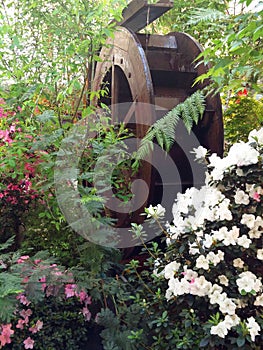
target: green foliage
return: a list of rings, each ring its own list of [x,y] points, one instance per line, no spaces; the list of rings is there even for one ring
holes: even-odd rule
[[[33,86],[38,93],[45,91],[51,104],[61,113],[64,107],[64,110],[73,109],[72,116],[76,118],[84,93],[91,90],[91,82],[94,72],[94,65],[98,59],[98,50],[105,43],[106,38],[113,35],[114,23],[108,24],[115,19],[120,20],[122,9],[126,3],[113,0],[107,1],[77,1],[69,0],[57,1],[53,0],[27,1],[9,0],[4,2],[0,12],[1,36],[0,55],[1,59],[0,72],[3,83],[13,83],[13,94],[19,99],[19,90],[22,89],[27,94]],[[75,101],[69,100],[69,96],[74,97]],[[32,100],[28,103],[33,106]]]
[[[10,322],[16,303],[16,296],[20,293],[24,291],[21,284],[22,280],[21,276],[17,273],[7,270],[9,264],[12,257],[10,253],[6,253],[10,248],[14,241],[13,237],[3,243],[0,243],[0,323],[5,322]]]
[[[252,129],[256,129],[260,128],[263,124],[263,104],[262,100],[257,100],[250,97],[236,97],[229,100],[228,107],[224,113],[224,118],[225,134],[226,140],[230,145],[239,140],[245,141],[247,138],[249,133]]]
[[[185,0],[175,1],[173,9],[169,11],[147,28],[147,32],[158,33],[166,33],[174,31],[184,32],[196,38],[205,48],[204,52],[200,56],[206,65],[208,63],[210,68],[208,73],[198,77],[197,81],[202,81],[208,79],[213,83],[211,88],[220,91],[231,91],[236,92],[240,89],[241,81],[249,84],[255,91],[262,92],[262,35],[263,31],[262,22],[262,8],[254,13],[246,11],[246,6],[250,5],[251,1],[226,1],[194,0],[190,3]]]
[[[80,311],[82,307],[81,303],[75,297],[66,299],[53,296],[43,298],[45,299],[38,303],[31,303],[29,307],[32,312],[30,319],[30,325],[33,326],[39,319],[43,324],[43,328],[41,329],[35,334],[30,333],[26,327],[22,330],[16,330],[12,339],[12,343],[4,348],[8,349],[19,350],[24,340],[29,336],[34,339],[34,349],[39,350],[55,350],[59,349],[74,350],[83,350],[87,348],[91,342],[92,336],[91,327],[90,323],[86,321]],[[14,326],[19,318],[19,317],[13,321]]]
[[[217,16],[209,15],[209,11],[200,9],[195,12],[193,23],[201,23],[205,20],[210,24],[214,31],[220,31],[221,36],[214,39],[210,38],[209,46],[206,46],[204,52],[199,55],[198,59],[202,58],[205,64],[211,63],[211,67],[207,73],[197,78],[196,82],[210,78],[213,82],[213,87],[219,91],[231,90],[236,93],[241,87],[241,81],[249,86],[257,92],[262,92],[262,65],[263,59],[262,32],[262,11],[253,13],[249,12],[248,13],[242,12],[236,15],[228,15],[217,13]]]
[[[136,155],[136,159],[140,160],[144,158],[149,152],[153,146],[153,141],[156,140],[159,145],[167,151],[169,151],[176,140],[175,139],[175,132],[176,126],[180,118],[181,118],[189,134],[194,124],[197,124],[200,118],[202,118],[205,108],[205,97],[200,91],[196,91],[182,103],[178,105],[170,111],[163,117],[154,123],[150,128],[145,136],[142,140],[139,148]]]
[[[259,152],[257,157],[258,161],[243,165],[241,160],[236,158],[238,152],[237,148],[233,148],[228,159],[217,161],[226,164],[232,159],[231,166],[225,165],[223,178],[208,185],[212,191],[206,198],[203,192],[196,189],[189,189],[185,195],[179,194],[176,212],[182,213],[174,217],[174,221],[170,228],[157,214],[157,210],[147,210],[158,227],[163,227],[163,236],[159,246],[157,242],[149,243],[138,258],[130,261],[122,274],[126,280],[124,287],[126,292],[118,294],[114,304],[114,310],[105,310],[99,314],[99,323],[105,328],[102,332],[103,343],[107,349],[128,349],[133,345],[134,349],[171,350],[178,349],[195,350],[204,349],[250,349],[261,350],[262,334],[257,328],[255,339],[253,339],[253,330],[248,328],[247,321],[251,318],[257,321],[257,326],[262,328],[262,286],[261,282],[262,268],[262,148],[262,128],[258,133],[258,140],[261,146],[254,143],[252,147]],[[229,326],[226,320],[232,320],[232,311],[221,307],[221,299],[214,303],[210,297],[210,292],[215,294],[219,291],[221,298],[227,297],[237,305],[233,317],[240,317],[236,325]],[[229,218],[210,219],[207,211],[224,213],[227,208],[221,207],[224,198],[218,198],[216,205],[209,201],[209,208],[202,207],[200,203],[207,203],[208,198],[218,195],[216,189],[225,196],[224,200],[231,214]],[[250,271],[258,281],[257,291],[239,291],[236,283],[239,278]],[[231,229],[234,225],[240,232],[235,243],[224,243],[223,239],[212,235],[220,229]],[[197,258],[202,255],[203,257],[214,256],[223,250],[222,262],[210,262],[207,268],[197,265]],[[236,195],[236,191],[243,191],[249,198],[248,202],[239,203]],[[211,329],[218,326],[227,327],[227,334],[212,333]],[[243,214],[255,218],[255,225],[245,224]],[[208,171],[210,181],[214,168],[222,166],[215,161]],[[133,224],[133,231],[139,237],[143,231],[140,226]],[[120,345],[120,339],[129,330],[126,345]],[[251,237],[249,247],[245,247],[241,241],[245,237]],[[208,236],[213,236],[212,245],[203,245]],[[235,265],[234,259],[242,259],[242,266]],[[222,274],[228,279],[226,284],[222,278]],[[209,218],[201,220],[202,214]],[[179,264],[177,267],[169,265],[174,263]],[[190,250],[198,248],[198,253]],[[205,287],[204,280],[210,284]],[[175,294],[168,294],[172,289]],[[165,239],[169,245],[165,247]],[[246,149],[252,153],[252,148]],[[197,282],[200,277],[200,287]],[[241,158],[247,156],[242,154]]]
[[[151,25],[150,29],[154,32],[162,33],[166,33],[174,31],[184,32],[189,34],[196,38],[203,44],[212,37],[218,37],[221,33],[216,33],[213,27],[211,29],[211,22],[195,23],[194,26],[191,22],[191,20],[195,11],[201,9],[207,9],[210,13],[214,12],[215,13],[227,11],[228,5],[230,1],[212,0],[194,0],[190,2],[186,0],[182,0],[178,1],[174,1],[173,9],[169,11]]]

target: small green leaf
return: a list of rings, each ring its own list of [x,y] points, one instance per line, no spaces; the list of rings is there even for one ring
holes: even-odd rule
[[[243,347],[245,343],[245,338],[244,337],[241,337],[237,338],[237,343],[238,347]]]

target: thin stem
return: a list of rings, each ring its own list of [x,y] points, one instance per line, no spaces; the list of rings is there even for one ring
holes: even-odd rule
[[[144,281],[141,276],[138,272],[136,268],[135,269],[134,268],[136,275],[141,282],[142,282],[144,286],[150,293],[154,295],[155,294],[148,286]]]

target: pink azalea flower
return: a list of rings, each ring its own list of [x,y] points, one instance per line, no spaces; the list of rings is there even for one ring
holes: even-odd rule
[[[16,298],[16,299],[20,301],[20,303],[27,306],[31,304],[30,303],[32,302],[28,301],[27,297],[23,294],[20,293]]]
[[[32,310],[30,309],[26,309],[28,310],[22,309],[24,310],[20,311],[20,316],[21,316],[25,319],[26,323],[28,323],[28,319],[32,314]]]
[[[12,143],[13,141],[9,136],[9,131],[7,130],[0,130],[0,139],[3,139],[3,141],[8,143]]]
[[[82,313],[86,321],[90,321],[91,317],[91,313],[87,307],[85,307],[82,309]]]
[[[76,295],[76,286],[77,288],[76,284],[67,284],[65,287],[65,294],[67,298],[72,297],[75,295]]]
[[[35,260],[34,261],[34,262],[36,265],[40,263],[42,260],[41,259],[37,259]]]
[[[81,303],[85,302],[86,305],[91,304],[91,297],[89,296],[88,295],[84,290],[82,290],[77,294],[75,295],[78,296],[80,300]]]
[[[10,127],[9,132],[12,133],[16,131],[16,127],[15,124],[12,124]]]
[[[260,194],[256,192],[255,192],[253,196],[253,199],[258,202],[260,202]]]
[[[40,278],[39,281],[42,285],[41,284],[42,291],[45,291],[47,284],[45,283],[46,281],[46,277],[44,276]]]
[[[34,344],[34,340],[32,338],[28,337],[23,343],[24,343],[24,348],[27,349],[33,349]]]
[[[10,344],[11,342],[11,338],[10,338],[13,333],[14,335],[14,330],[11,329],[12,324],[1,325],[2,331],[0,337],[0,342],[1,346],[4,346],[6,344]]]
[[[34,326],[29,328],[29,332],[30,330],[32,333],[36,333],[40,330],[41,330],[43,326],[43,322],[39,320],[38,320]]]
[[[28,172],[33,174],[34,176],[35,172],[35,166],[34,168],[33,164],[29,163],[25,163],[25,167],[24,165],[26,171],[28,171]]]
[[[17,328],[23,330],[24,328],[24,324],[26,323],[25,320],[21,319],[19,319],[17,324],[16,327]]]
[[[0,108],[0,118],[6,117],[6,115],[3,108]],[[1,103],[0,102],[0,104],[1,104]]]
[[[29,259],[29,256],[27,255],[25,256],[21,256],[17,261],[18,264],[24,263],[25,261],[25,260]]]
[[[91,296],[87,296],[85,300],[85,304],[86,306],[92,304]]]

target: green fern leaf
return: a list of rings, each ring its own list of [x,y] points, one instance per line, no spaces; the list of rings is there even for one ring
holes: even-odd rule
[[[162,130],[161,129],[157,129],[155,135],[157,142],[162,149],[164,144],[164,139]]]
[[[188,21],[188,24],[191,25],[196,25],[200,23],[205,23],[203,22],[209,23],[218,22],[216,21],[224,20],[226,17],[226,15],[222,12],[218,10],[209,8],[202,8],[192,11],[192,12]]]
[[[155,122],[142,140],[139,148],[136,154],[135,158],[137,161],[143,159],[153,148],[153,140],[156,139],[157,143],[168,152],[170,150],[175,141],[175,130],[179,120],[181,118],[184,123],[187,130],[189,134],[194,124],[197,124],[202,117],[205,109],[205,98],[202,92],[196,91],[182,103],[178,105],[170,111],[163,117]]]

